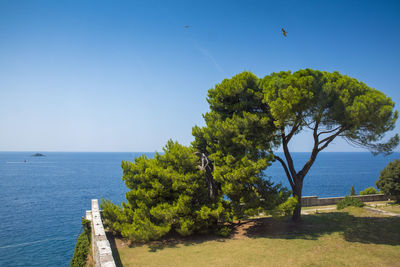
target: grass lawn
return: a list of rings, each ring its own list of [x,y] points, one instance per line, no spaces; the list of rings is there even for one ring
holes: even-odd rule
[[[302,210],[310,210],[321,209],[336,208],[336,205],[326,205],[322,206],[314,206],[302,207]]]
[[[386,211],[395,213],[400,214],[400,205],[396,204],[392,204],[394,205],[387,205],[378,207],[379,209],[384,210]]]
[[[200,236],[188,238],[174,238],[142,245],[134,244],[129,246],[127,240],[115,239],[111,243],[119,249],[114,251],[117,264],[125,266],[248,266],[400,266],[400,218],[387,217],[367,211],[362,208],[348,208],[341,211],[334,210],[316,214],[304,215],[302,223],[296,224],[286,221],[278,221],[271,218],[265,218],[249,220],[235,226],[233,234],[230,238],[220,238],[213,236]]]

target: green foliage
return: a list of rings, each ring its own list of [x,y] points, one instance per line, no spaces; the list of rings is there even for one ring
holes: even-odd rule
[[[394,102],[382,93],[351,77],[335,72],[331,73],[308,69],[292,72],[273,73],[263,78],[260,85],[263,89],[264,96],[263,101],[269,106],[272,119],[278,130],[282,127],[298,126],[296,133],[300,132],[304,127],[318,121],[318,128],[329,130],[338,129],[331,133],[337,133],[351,143],[368,148],[375,153],[390,153],[399,142],[398,134],[385,143],[377,143],[387,131],[394,129],[398,115],[397,111],[393,111]]]
[[[379,178],[380,179],[376,182],[376,186],[387,196],[392,199],[398,201],[396,202],[400,203],[400,160],[396,159],[388,164],[381,172]]]
[[[173,230],[181,235],[189,235],[195,232],[206,232],[218,228],[219,223],[229,221],[230,217],[227,201],[224,201],[221,192],[213,199],[209,198],[207,185],[204,178],[204,171],[199,170],[199,157],[195,155],[195,150],[181,145],[170,140],[164,149],[164,154],[156,154],[153,159],[149,159],[145,156],[135,158],[135,163],[122,161],[123,179],[130,190],[126,195],[128,203],[123,203],[121,207],[113,204],[109,201],[103,199],[101,206],[106,225],[123,236],[135,241],[144,241],[158,239]]]
[[[278,218],[287,216],[291,215],[298,204],[298,200],[297,197],[290,197],[289,199],[275,208],[271,213],[274,218]]]
[[[360,194],[361,195],[365,195],[378,194],[378,192],[374,187],[370,187],[368,188],[367,188],[361,191]]]
[[[355,186],[352,186],[350,192],[350,196],[355,196],[356,194],[354,187]]]
[[[270,74],[261,79],[249,72],[240,73],[230,79],[226,79],[209,91],[207,100],[210,105],[210,111],[204,115],[207,127],[193,129],[193,133],[196,139],[193,145],[201,151],[211,154],[219,151],[224,155],[247,155],[252,159],[265,156],[282,142],[281,135],[281,129],[294,129],[293,134],[298,134],[305,127],[311,127],[316,121],[318,129],[335,133],[353,143],[367,148],[374,152],[390,153],[400,140],[397,134],[386,143],[378,143],[387,131],[394,129],[398,115],[397,111],[393,111],[394,102],[382,93],[351,77],[335,72],[331,73],[317,70],[305,69],[293,73],[289,71]]]
[[[224,80],[208,91],[208,102],[211,110],[204,115],[206,126],[192,128],[195,140],[192,144],[195,149],[207,155],[214,163],[214,177],[222,185],[222,190],[232,202],[234,215],[238,217],[257,212],[261,206],[259,194],[263,173],[273,160],[278,160],[283,165],[294,195],[301,197],[303,181],[320,151],[324,149],[337,137],[341,137],[350,143],[367,148],[372,152],[390,154],[400,141],[397,134],[385,142],[381,142],[386,132],[394,129],[398,114],[394,109],[394,102],[384,94],[351,77],[339,73],[305,69],[293,73],[289,71],[270,74],[261,79],[249,72],[242,72],[229,79]],[[312,129],[314,145],[309,159],[300,170],[296,170],[288,146],[291,139],[305,129]],[[283,202],[285,198],[270,198],[263,208],[271,208]],[[280,146],[284,148],[286,161],[278,157],[272,152]],[[300,217],[300,206],[295,213]],[[274,192],[280,191],[281,187]]]
[[[359,199],[354,197],[346,196],[344,199],[340,200],[337,204],[337,208],[338,210],[343,209],[350,206],[358,207],[362,207],[366,205]]]
[[[217,228],[216,234],[217,234],[223,237],[227,237],[231,234],[231,230],[232,230],[230,227],[224,226],[222,227],[218,229]]]
[[[193,134],[195,139],[192,145],[196,150],[206,154],[214,163],[213,177],[221,186],[223,194],[227,196],[231,202],[232,211],[235,218],[241,218],[258,214],[264,211],[270,210],[286,200],[291,193],[279,184],[275,185],[270,180],[265,180],[263,171],[268,167],[274,156],[266,150],[274,138],[273,134],[274,124],[265,111],[268,107],[262,102],[263,96],[262,90],[259,86],[259,79],[253,74],[249,72],[243,72],[230,79],[226,79],[209,91],[207,100],[210,104],[211,112],[205,114],[206,127],[193,127]]]
[[[73,267],[85,267],[86,265],[86,261],[90,251],[91,229],[91,224],[90,220],[82,219],[82,226],[84,231],[81,233],[77,240],[72,260],[71,259],[70,266]]]
[[[89,236],[90,236],[91,226],[91,221],[86,219],[82,218],[81,222],[84,232],[85,233]]]

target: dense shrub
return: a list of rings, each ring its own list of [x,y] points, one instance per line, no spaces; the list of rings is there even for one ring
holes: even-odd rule
[[[91,229],[90,225],[90,221],[83,218],[81,224],[82,222],[83,231],[78,238],[76,244],[72,260],[71,259],[70,266],[73,267],[82,267],[86,266],[87,257],[88,257],[90,250]]]
[[[214,232],[224,236],[229,235],[229,229],[224,227],[224,223],[247,216],[257,215],[286,201],[290,192],[279,185],[274,185],[268,180],[262,180],[260,173],[265,166],[262,164],[258,165],[244,157],[240,161],[241,169],[235,167],[231,169],[230,175],[243,178],[240,187],[237,180],[233,181],[226,171],[225,176],[221,175],[221,168],[214,172],[218,172],[219,180],[214,180],[212,195],[206,170],[199,168],[202,163],[194,148],[183,146],[175,142],[169,141],[164,149],[164,154],[156,154],[152,159],[142,156],[135,159],[135,163],[122,161],[123,179],[130,191],[126,193],[127,203],[123,201],[122,206],[118,206],[107,200],[102,199],[101,206],[103,212],[102,216],[106,225],[115,232],[134,241],[142,241],[155,240],[169,233],[174,232],[184,236],[196,233]]]
[[[368,188],[367,188],[361,191],[360,194],[361,195],[365,195],[378,194],[378,192],[374,187],[370,187]]]
[[[195,139],[192,143],[193,147],[198,151],[207,154],[213,163],[213,176],[215,181],[221,186],[221,190],[226,197],[230,201],[230,206],[234,219],[239,219],[257,215],[262,212],[273,210],[278,205],[286,201],[290,195],[290,192],[279,184],[274,184],[269,180],[264,178],[268,172],[268,167],[274,159],[273,154],[263,152],[260,145],[268,139],[264,134],[268,134],[260,129],[271,121],[259,118],[246,112],[240,115],[233,115],[233,117],[222,120],[216,119],[219,115],[215,113],[206,114],[205,118],[208,126],[202,128],[195,126],[192,131]],[[247,137],[260,135],[258,141],[248,139]],[[241,81],[236,81],[233,83],[238,85],[247,82]],[[243,99],[246,99],[248,95],[244,94]],[[266,173],[262,172],[267,169]]]
[[[396,202],[400,203],[400,160],[397,159],[392,162],[391,162],[382,170],[380,174],[379,179],[376,183],[377,187],[387,196],[392,199],[398,201]]]
[[[209,191],[204,176],[204,172],[198,169],[199,160],[192,148],[186,147],[174,142],[169,141],[162,155],[157,153],[152,160],[144,156],[135,158],[135,163],[122,161],[123,179],[130,191],[126,193],[127,203],[122,203],[122,207],[115,205],[109,201],[102,199],[103,218],[107,226],[116,232],[135,241],[144,241],[157,239],[172,231],[185,236],[197,232],[206,232],[213,229],[217,230],[220,222],[228,221],[230,216],[229,212],[226,208],[227,204],[223,199],[221,192],[213,198],[209,198]]]
[[[350,206],[359,207],[363,207],[365,204],[359,199],[354,197],[346,196],[344,199],[340,200],[337,204],[337,208],[338,210],[343,209]]]
[[[297,197],[290,197],[288,200],[281,204],[276,207],[271,213],[274,218],[287,216],[292,215],[293,212],[298,203]]]
[[[233,230],[229,227],[225,226],[221,227],[216,231],[216,235],[217,234],[223,237],[227,237],[231,234],[231,230]]]

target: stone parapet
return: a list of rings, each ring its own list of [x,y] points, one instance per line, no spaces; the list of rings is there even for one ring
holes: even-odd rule
[[[95,263],[95,267],[116,267],[115,262],[113,258],[112,253],[111,247],[109,242],[107,239],[104,228],[102,222],[98,203],[98,199],[92,199],[92,207],[91,211],[86,211],[86,219],[91,220],[92,231],[92,246],[93,256]]]
[[[316,196],[309,196],[305,197],[302,197],[301,202],[303,207],[314,206],[334,205],[338,203],[341,200],[345,198],[345,197],[320,198]],[[389,199],[383,194],[374,194],[370,195],[364,195],[352,196],[359,199],[364,202],[385,201]]]

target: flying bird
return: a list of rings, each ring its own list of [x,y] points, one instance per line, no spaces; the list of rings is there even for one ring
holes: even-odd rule
[[[185,25],[184,28],[187,29],[189,28],[189,25]]]
[[[281,29],[284,36],[287,37],[287,31],[284,30],[286,29],[281,28],[283,29]]]

